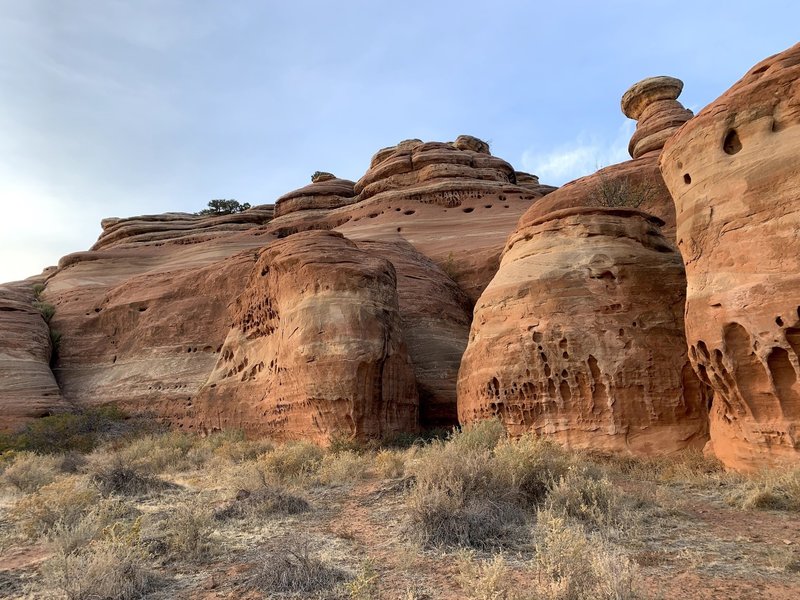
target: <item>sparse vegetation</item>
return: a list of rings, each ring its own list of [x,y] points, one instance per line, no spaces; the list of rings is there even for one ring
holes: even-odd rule
[[[591,203],[598,206],[616,208],[638,208],[653,198],[656,192],[654,187],[646,181],[640,182],[634,182],[628,177],[610,177],[600,172],[598,174],[599,182],[589,196]]]
[[[19,594],[29,585],[33,597],[86,598],[137,597],[162,587],[164,597],[203,595],[203,589],[218,589],[223,596],[351,598],[432,598],[443,584],[472,600],[563,600],[648,598],[653,590],[649,577],[687,571],[729,582],[733,591],[748,574],[762,581],[790,581],[800,569],[800,555],[783,531],[797,524],[797,470],[783,469],[745,476],[727,473],[697,451],[664,458],[614,458],[571,452],[533,435],[508,440],[500,423],[489,421],[432,440],[412,439],[384,448],[344,441],[326,450],[305,442],[279,443],[247,439],[239,432],[224,432],[203,438],[174,432],[139,431],[112,419],[95,436],[89,453],[38,454],[28,450],[8,450],[0,460],[6,505],[0,504],[0,548],[11,557],[27,545],[44,549],[46,559],[32,565],[36,578],[0,580],[1,590]],[[730,523],[766,519],[763,539],[738,539],[736,557],[729,554]],[[48,449],[77,445],[56,439],[59,431],[72,441],[76,427],[48,426]],[[714,528],[718,514],[725,526]],[[706,510],[716,516],[697,519]]]
[[[45,321],[45,322],[49,324],[56,311],[56,307],[49,303],[36,300],[33,305],[35,309],[39,311]]]
[[[233,199],[213,199],[208,202],[208,207],[198,212],[197,215],[212,216],[219,216],[244,212],[252,207],[249,203],[240,203]]]

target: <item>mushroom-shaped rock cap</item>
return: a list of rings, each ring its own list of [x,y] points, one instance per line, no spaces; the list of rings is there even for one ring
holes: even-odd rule
[[[683,82],[677,78],[666,76],[658,76],[644,79],[633,85],[626,91],[621,100],[622,112],[628,117],[635,120],[639,119],[644,109],[650,104],[658,100],[677,100],[683,88]]]

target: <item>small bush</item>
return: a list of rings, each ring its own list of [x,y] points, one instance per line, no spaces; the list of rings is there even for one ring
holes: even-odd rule
[[[637,573],[636,568],[626,556],[615,549],[598,536],[588,536],[581,526],[568,524],[564,518],[547,509],[538,511],[535,531],[535,565],[537,573],[537,590],[541,598],[551,600],[626,600],[636,598],[634,583]]]
[[[38,310],[46,322],[49,323],[54,315],[56,310],[55,306],[49,303],[39,301],[35,301],[33,305],[36,310]]]
[[[76,521],[58,520],[52,528],[47,532],[46,537],[49,546],[54,549],[56,553],[70,554],[86,546],[93,540],[102,538],[118,539],[116,532],[128,520],[136,516],[138,511],[118,499],[102,499]]]
[[[197,500],[180,504],[172,510],[160,512],[145,518],[142,524],[141,543],[155,554],[162,555],[171,560],[187,559],[195,561],[204,559],[212,553],[214,547],[212,535],[214,528],[211,510]]]
[[[22,534],[30,538],[49,533],[57,523],[61,522],[65,527],[75,526],[98,500],[97,492],[90,486],[84,477],[70,476],[43,486],[37,491],[19,500],[11,509],[11,516]]]
[[[270,593],[281,592],[289,592],[308,593],[329,590],[348,579],[346,574],[339,569],[330,566],[310,551],[307,543],[289,544],[285,550],[267,555],[256,565],[248,576],[246,583],[246,587],[262,592]]]
[[[637,208],[654,197],[656,191],[653,186],[645,182],[637,183],[633,182],[627,177],[610,178],[600,173],[598,184],[590,195],[590,202],[596,205],[606,207],[616,207]]]
[[[317,471],[322,461],[324,454],[323,450],[310,442],[300,441],[302,442],[292,442],[279,446],[273,451],[261,456],[257,462],[271,477],[280,482],[303,480]]]
[[[396,450],[382,449],[375,455],[374,462],[376,473],[381,477],[389,479],[394,479],[402,477],[405,472],[405,464],[406,460],[405,453]]]
[[[238,491],[235,498],[213,513],[214,518],[221,521],[229,519],[261,517],[266,517],[276,514],[284,514],[291,515],[311,511],[311,505],[304,499],[272,485],[265,484],[251,491],[243,489]]]
[[[449,437],[449,442],[454,445],[464,450],[493,450],[506,436],[506,432],[502,423],[496,419],[489,419],[464,427],[460,430],[454,430]]]
[[[32,285],[32,290],[34,294],[34,297],[38,300],[46,287],[44,283],[36,283]]]
[[[336,454],[327,454],[323,457],[317,472],[317,478],[320,483],[330,485],[353,483],[365,478],[370,462],[368,457],[352,451],[343,451]]]
[[[355,577],[345,584],[345,589],[350,600],[373,600],[379,597],[378,574],[374,567],[373,561],[367,560],[361,566]]]
[[[624,505],[622,493],[607,479],[595,479],[576,469],[574,469],[554,483],[548,495],[546,503],[553,513],[582,524],[592,530],[603,530],[611,528],[620,528],[623,524]],[[627,520],[631,519],[633,515],[627,514]]]
[[[520,597],[516,592],[517,585],[511,577],[511,572],[505,559],[502,554],[495,555],[492,560],[483,562],[476,561],[471,553],[461,554],[458,561],[459,573],[457,580],[465,595],[464,597],[473,600],[516,600]]]
[[[800,469],[784,471],[775,470],[764,472],[753,477],[745,479],[730,493],[730,501],[744,509],[752,509],[794,511],[800,511]]]
[[[71,451],[88,452],[95,448],[104,435],[119,432],[121,428],[121,422],[127,418],[125,414],[115,406],[110,405],[71,413],[63,413],[40,418],[28,423],[23,429],[16,433],[0,435],[0,453],[10,450],[35,452],[40,454],[53,453],[61,453]]]
[[[73,553],[59,553],[45,564],[42,570],[43,582],[48,589],[60,592],[69,600],[133,600],[141,597],[157,587],[158,579],[150,569],[140,548],[107,541],[99,541]]]
[[[91,456],[89,465],[86,470],[90,480],[102,496],[109,496],[113,494],[132,496],[146,493],[150,491],[164,487],[164,483],[145,472],[139,467],[127,463],[124,457],[116,452],[109,455],[101,454]]]
[[[43,486],[53,482],[60,476],[61,465],[63,461],[58,456],[40,455],[24,451],[15,455],[12,463],[3,471],[2,480],[23,493],[29,493],[37,490]]]
[[[409,533],[414,539],[427,546],[465,546],[484,547],[499,543],[508,536],[514,526],[522,522],[525,516],[520,503],[519,490],[509,485],[508,480],[495,470],[491,452],[487,450],[467,451],[450,442],[433,444],[420,453],[420,458],[410,466],[415,482],[406,500]]]
[[[494,454],[495,469],[503,475],[509,486],[518,489],[524,504],[530,507],[537,506],[545,497],[549,491],[552,483],[567,473],[571,465],[570,455],[554,442],[534,435],[527,435],[515,440],[507,440],[496,447]]]

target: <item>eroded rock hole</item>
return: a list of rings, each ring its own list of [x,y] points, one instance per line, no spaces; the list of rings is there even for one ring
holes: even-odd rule
[[[474,208],[470,207],[468,207],[463,209],[462,209],[464,213],[470,213],[474,211]]]
[[[784,323],[781,317],[779,316],[775,318],[775,320],[776,324],[781,327],[785,324]]]
[[[411,215],[415,214],[416,211],[414,210],[407,210],[402,213],[405,215]]]
[[[683,176],[684,183],[687,184],[691,184],[692,180],[690,174],[686,173]]]
[[[742,148],[742,144],[739,138],[738,134],[735,129],[731,129],[726,135],[723,142],[723,149],[726,154],[733,155],[739,152]]]

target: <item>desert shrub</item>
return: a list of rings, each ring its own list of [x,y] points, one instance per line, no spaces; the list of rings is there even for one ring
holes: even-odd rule
[[[341,570],[327,564],[309,549],[308,543],[295,543],[278,552],[268,554],[259,561],[248,575],[245,584],[248,588],[267,593],[282,592],[290,592],[309,593],[330,590],[347,579],[347,575]]]
[[[273,451],[263,455],[257,462],[269,476],[280,482],[303,480],[316,472],[321,464],[324,453],[321,448],[310,442],[302,441],[298,442],[292,442],[276,447]]]
[[[590,203],[605,207],[616,207],[637,208],[654,197],[656,191],[654,187],[646,182],[635,183],[628,177],[609,178],[601,173],[597,184],[590,194]]]
[[[614,528],[620,528],[623,524],[623,514],[628,521],[634,518],[632,514],[626,513],[623,495],[608,479],[592,477],[578,469],[573,469],[552,485],[545,504],[553,513],[582,524],[587,528],[596,530]]]
[[[527,435],[515,440],[507,440],[497,446],[494,452],[494,461],[496,470],[501,473],[511,487],[518,489],[524,503],[529,506],[535,506],[543,500],[549,491],[553,481],[565,475],[570,468],[572,459],[568,453],[552,441],[532,435]]]
[[[466,426],[459,430],[454,430],[448,438],[449,443],[456,446],[464,450],[490,450],[496,447],[502,440],[506,438],[506,432],[502,423],[497,419],[489,419]]]
[[[0,452],[11,450],[41,453],[61,453],[70,451],[87,452],[95,448],[103,436],[123,430],[122,423],[127,417],[121,410],[114,406],[110,405],[101,407],[88,409],[78,412],[56,414],[37,419],[25,425],[25,427],[16,433],[0,435]]]
[[[88,483],[85,477],[69,476],[43,486],[35,492],[21,499],[11,508],[10,515],[22,534],[30,538],[49,533],[56,524],[60,522],[65,526],[74,526],[98,500],[97,492]]]
[[[524,520],[518,489],[510,486],[508,480],[495,470],[491,450],[466,450],[449,442],[433,444],[420,453],[420,457],[409,466],[415,482],[406,499],[409,535],[417,541],[427,546],[468,546],[483,547],[498,543],[508,536],[514,526]]]
[[[87,545],[93,540],[103,538],[118,539],[117,531],[138,514],[137,510],[118,499],[101,499],[77,520],[58,520],[45,536],[48,544],[56,553],[70,554]]]
[[[39,299],[45,288],[46,287],[44,283],[36,283],[32,285],[32,290],[36,299]]]
[[[472,600],[516,600],[520,597],[516,592],[517,583],[510,577],[511,571],[502,554],[498,554],[488,561],[476,561],[472,553],[463,553],[459,558],[458,563],[459,573],[457,579],[466,597]]]
[[[233,199],[213,199],[208,202],[208,208],[204,209],[195,214],[202,215],[208,215],[215,216],[233,214],[243,212],[251,208],[249,203],[240,203]]]
[[[39,311],[43,318],[44,318],[45,322],[49,323],[54,315],[56,310],[55,306],[49,303],[36,300],[33,304],[34,308]]]
[[[197,499],[179,504],[173,509],[152,514],[143,519],[141,530],[141,543],[155,555],[159,555],[171,560],[185,559],[190,560],[201,560],[212,554],[214,547],[214,523],[211,510]]]
[[[360,567],[358,571],[352,579],[345,584],[344,588],[350,600],[373,600],[379,597],[379,591],[378,574],[371,560],[366,560]]]
[[[637,572],[636,568],[628,558],[600,537],[587,535],[583,527],[570,524],[562,517],[545,508],[538,511],[535,531],[535,565],[537,577],[537,597],[548,600],[625,600],[636,598],[634,583]]]
[[[329,453],[336,454],[343,452],[362,453],[368,449],[372,444],[371,442],[365,442],[347,435],[337,434],[333,434],[329,440],[327,449]]]
[[[128,463],[123,455],[117,453],[97,453],[90,456],[90,461],[86,468],[86,472],[92,485],[99,491],[102,496],[109,496],[113,494],[132,496],[146,493],[164,487],[164,483],[148,473],[140,466]]]
[[[323,456],[317,471],[317,479],[320,483],[328,485],[345,484],[355,482],[364,478],[371,461],[367,456],[351,451],[342,451],[335,454],[327,454]]]
[[[216,520],[238,519],[258,517],[266,517],[276,514],[297,514],[311,511],[311,505],[303,498],[278,487],[266,483],[252,490],[240,489],[233,500],[214,511],[213,515]]]
[[[774,470],[766,471],[750,477],[741,479],[741,483],[733,488],[729,495],[731,503],[745,509],[757,509],[795,511],[800,511],[800,467],[790,470]]]
[[[27,493],[33,492],[57,479],[61,475],[62,458],[51,455],[41,455],[24,451],[16,454],[11,463],[3,472],[2,481],[22,492]]]
[[[423,446],[434,441],[445,441],[454,431],[450,428],[433,428],[417,433],[400,432],[384,438],[380,443],[380,447],[388,449],[407,449],[413,447]]]
[[[271,451],[274,449],[274,444],[268,440],[246,440],[227,440],[220,444],[214,451],[215,455],[236,463],[257,459],[258,457]]]
[[[400,451],[388,449],[382,449],[375,454],[374,463],[375,471],[381,477],[391,479],[401,478],[405,472],[405,464],[406,460],[405,453]]]
[[[158,579],[148,565],[144,554],[139,547],[110,541],[96,541],[81,549],[71,553],[60,552],[44,564],[42,571],[42,581],[49,590],[59,592],[69,600],[135,600],[157,587]]]

